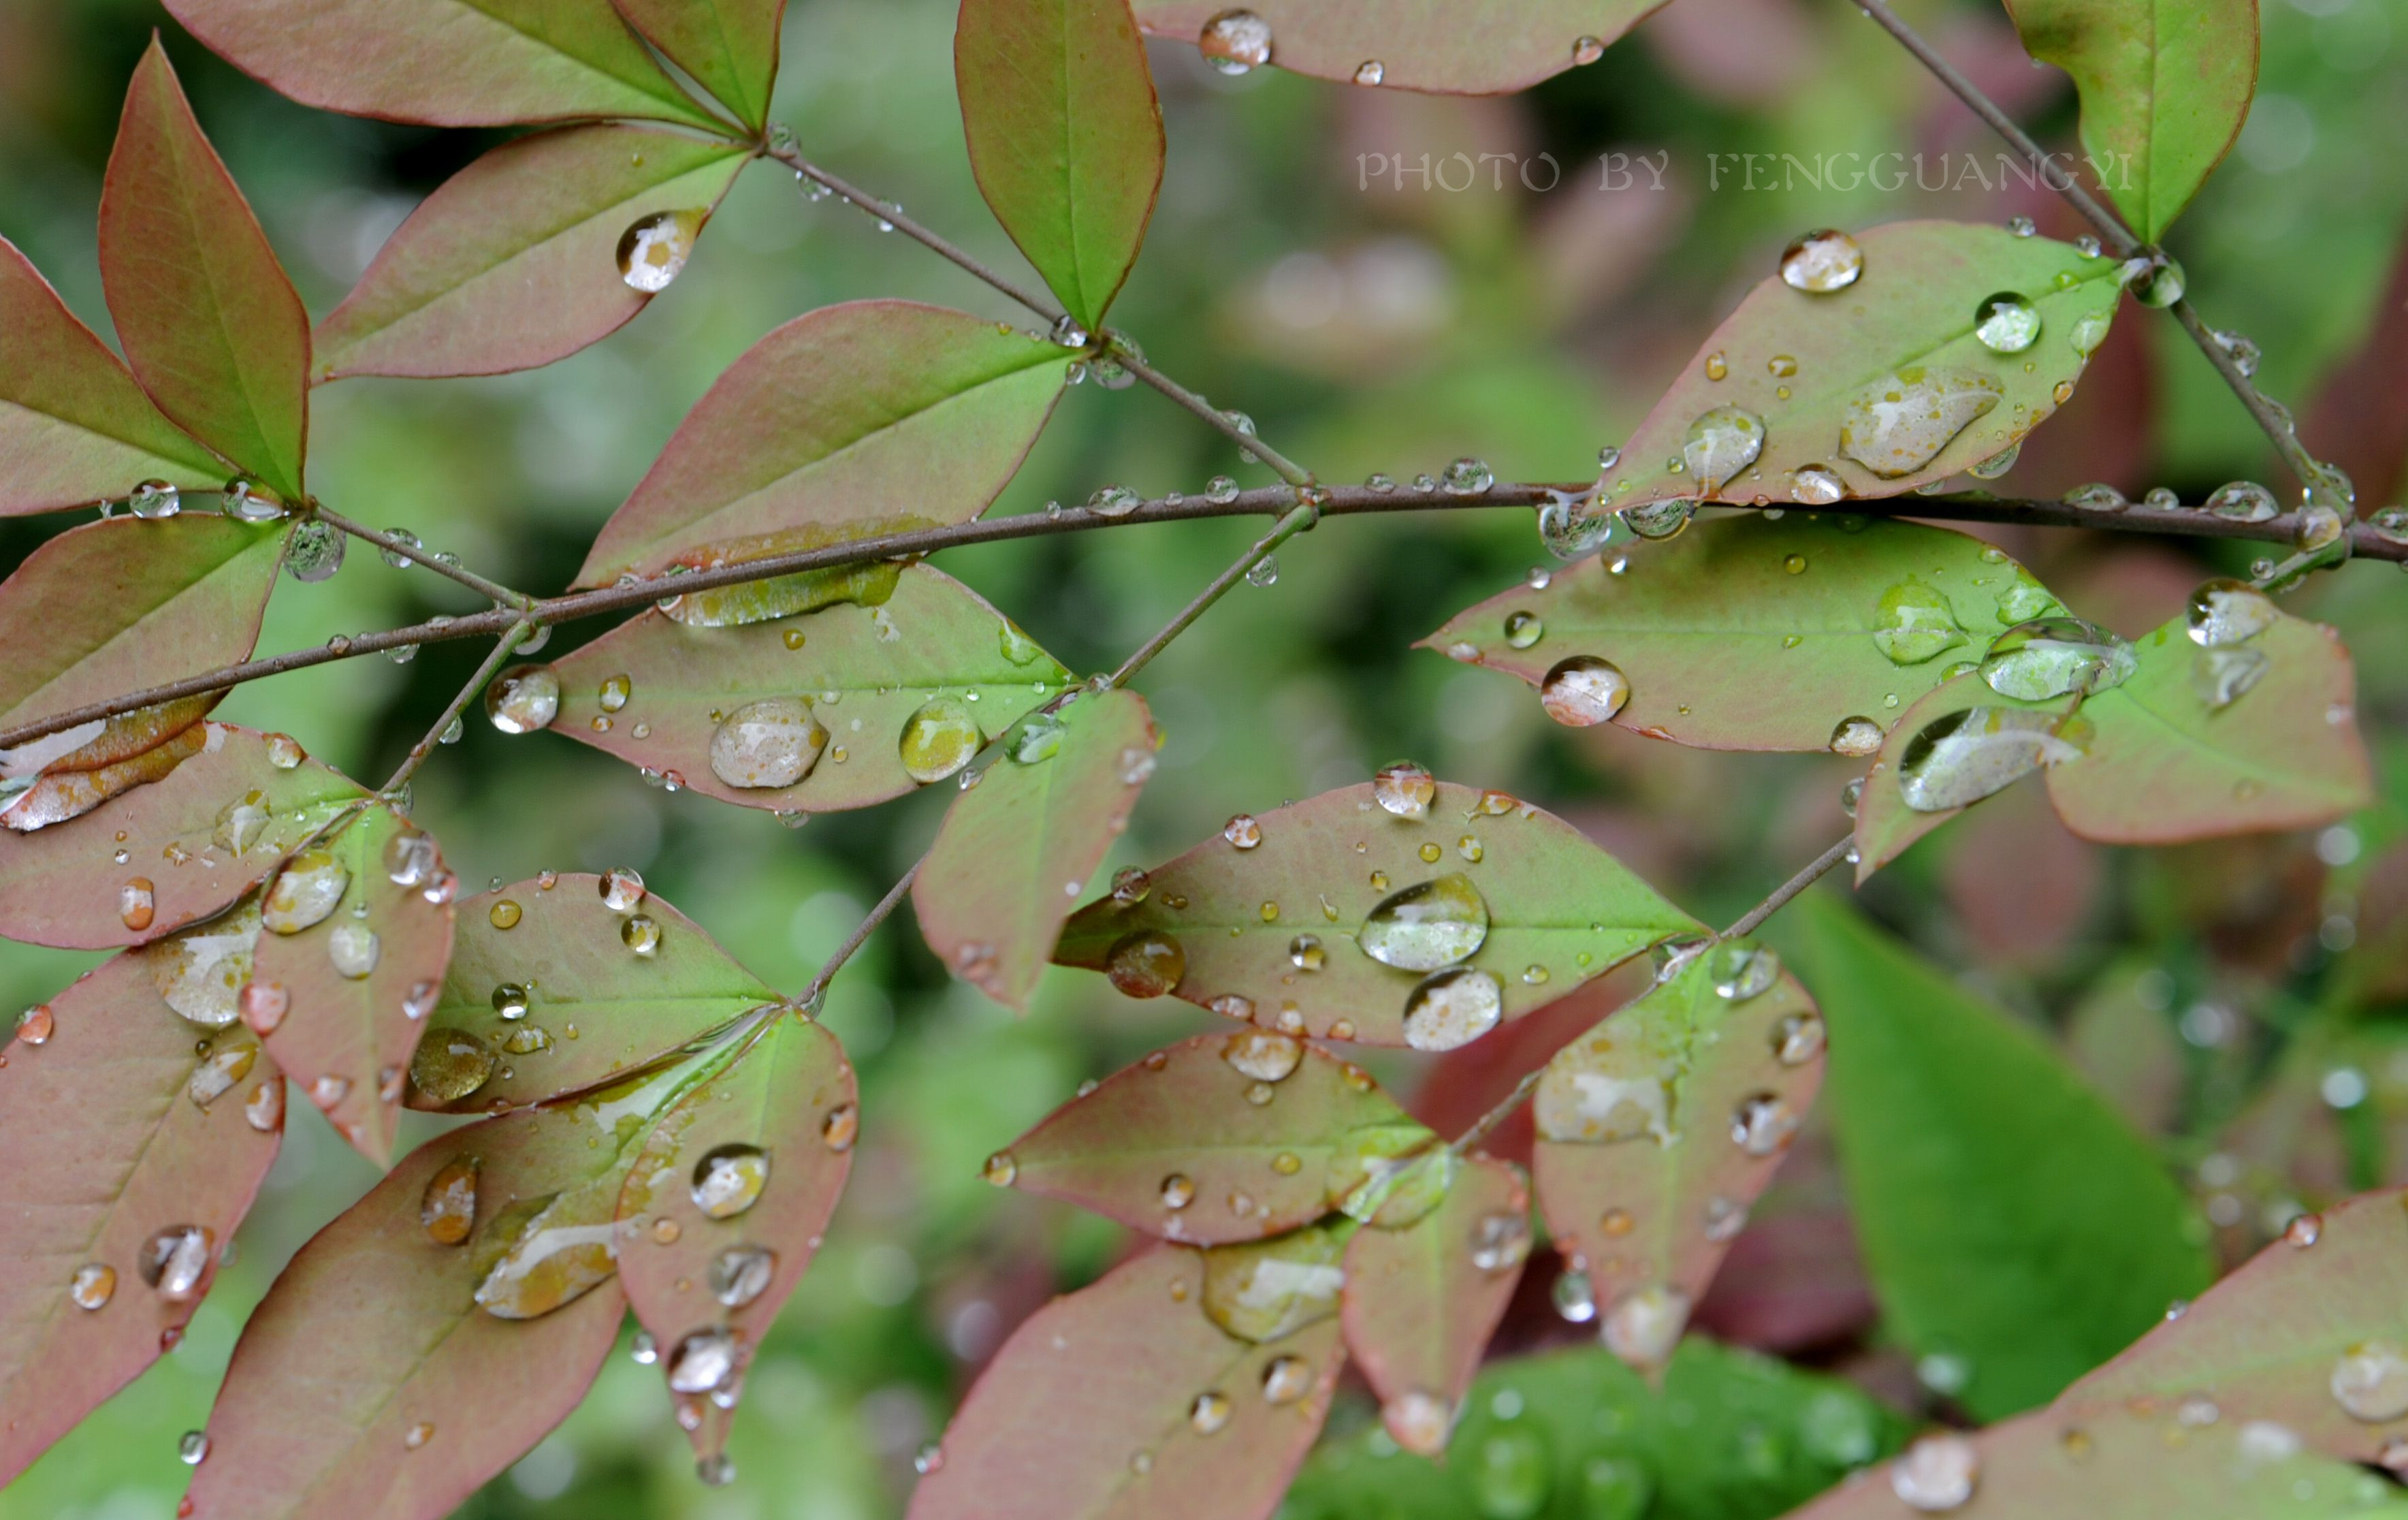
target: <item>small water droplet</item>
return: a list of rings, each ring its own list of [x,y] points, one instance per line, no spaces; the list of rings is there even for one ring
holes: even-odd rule
[[[2038,341],[2042,326],[2042,316],[2031,301],[2014,291],[1997,293],[1985,298],[1975,308],[1973,333],[1982,345],[1995,353],[2018,353],[2029,349]]]
[[[1416,820],[1426,817],[1435,796],[1436,782],[1427,768],[1408,759],[1389,763],[1376,773],[1373,782],[1373,796],[1383,810],[1398,818]]]
[[[113,1297],[117,1283],[117,1272],[106,1264],[91,1263],[79,1268],[70,1283],[70,1299],[78,1308],[89,1312],[102,1309]]]
[[[288,573],[302,583],[320,583],[333,577],[342,566],[348,537],[322,520],[312,519],[295,525],[288,536],[284,566]]]
[[[1926,1513],[1944,1513],[1959,1509],[1972,1498],[1978,1481],[1979,1455],[1971,1440],[1952,1432],[1933,1432],[1919,1437],[1891,1464],[1890,1484],[1895,1497],[1912,1508]]]
[[[1505,640],[1511,648],[1519,650],[1532,647],[1543,637],[1544,625],[1539,615],[1526,610],[1510,613],[1505,621],[1503,629]]]
[[[2102,627],[2071,617],[2044,617],[2016,624],[1994,639],[1979,667],[1984,681],[1995,692],[2018,700],[2042,701],[2068,695],[2089,695],[2120,686],[2138,670],[2138,659],[2130,645]]]
[[[1713,495],[1759,458],[1767,436],[1763,418],[1735,406],[1712,409],[1694,419],[1685,433],[1682,457],[1687,471],[1706,494]],[[1709,378],[1718,380],[1709,361]]]
[[[36,1004],[23,1010],[17,1017],[14,1027],[16,1039],[28,1046],[38,1047],[47,1043],[55,1031],[55,1016],[48,1004]]]
[[[1604,659],[1590,655],[1577,655],[1560,662],[1550,670],[1541,685],[1541,703],[1551,719],[1569,726],[1590,726],[1609,721],[1624,708],[1631,694],[1630,683],[1618,667]]]
[[[663,939],[663,931],[659,924],[648,915],[637,914],[627,918],[621,925],[622,943],[635,955],[650,958],[657,954]]]
[[[2187,281],[2181,264],[2159,252],[2130,259],[2122,265],[2118,275],[2126,288],[2142,305],[2160,308],[2172,307],[2183,298]]]
[[[1271,61],[1273,41],[1270,25],[1252,10],[1228,9],[1215,15],[1206,22],[1199,36],[1199,50],[1207,61],[1223,75],[1240,76]]]
[[[155,911],[155,898],[153,885],[148,878],[135,877],[122,884],[119,890],[119,909],[121,920],[127,929],[138,932],[148,929],[153,922]]]
[[[1377,60],[1367,60],[1356,68],[1353,76],[1354,82],[1360,86],[1374,87],[1381,85],[1384,79],[1384,65]]]
[[[1439,479],[1441,489],[1448,495],[1468,496],[1485,494],[1493,487],[1495,478],[1492,470],[1484,462],[1475,457],[1464,456],[1451,461],[1440,473]]]
[[[694,1331],[681,1339],[668,1354],[666,1374],[671,1391],[683,1394],[709,1394],[727,1384],[737,1369],[738,1348],[735,1336],[725,1329],[714,1328]]]
[[[1255,1081],[1277,1083],[1293,1073],[1303,1057],[1304,1047],[1301,1041],[1289,1036],[1267,1030],[1251,1030],[1228,1036],[1223,1047],[1223,1058],[1231,1068]]]
[[[694,1204],[710,1219],[736,1218],[751,1209],[759,1198],[769,1176],[770,1159],[767,1153],[752,1145],[730,1143],[712,1148],[698,1160],[692,1172],[690,1192]]]
[[[1381,1412],[1383,1428],[1400,1449],[1423,1457],[1435,1457],[1445,1450],[1452,1431],[1454,1413],[1446,1400],[1428,1391],[1414,1389],[1400,1394],[1383,1402]]]
[[[1160,997],[1174,991],[1183,979],[1186,968],[1186,955],[1182,944],[1169,933],[1155,929],[1139,929],[1122,937],[1107,951],[1105,970],[1113,986],[1126,997],[1144,998]]]
[[[380,939],[375,931],[357,922],[347,922],[337,925],[329,932],[326,947],[329,961],[338,975],[350,980],[365,979],[373,972],[380,958]]]
[[[1633,1290],[1617,1299],[1604,1317],[1600,1337],[1607,1349],[1626,1363],[1643,1370],[1660,1367],[1670,1359],[1686,1326],[1692,1302],[1687,1294],[1670,1286],[1652,1285]]]
[[[1836,293],[1855,283],[1863,271],[1863,255],[1856,242],[1845,233],[1828,229],[1806,233],[1788,245],[1781,255],[1780,271],[1784,281],[1794,289],[1818,294]]]
[[[446,1163],[428,1182],[422,1195],[421,1224],[426,1234],[437,1244],[454,1246],[464,1243],[469,1237],[476,1219],[480,1162],[474,1156],[462,1156]]]
[[[1498,1210],[1483,1215],[1474,1225],[1469,1240],[1469,1258],[1475,1269],[1494,1274],[1517,1268],[1527,1258],[1532,1241],[1527,1213]]]
[[[195,1297],[208,1267],[215,1243],[214,1232],[204,1226],[180,1224],[157,1231],[143,1243],[136,1261],[140,1278],[165,1299],[181,1302]]]
[[[760,1245],[738,1245],[724,1249],[714,1256],[708,1269],[708,1285],[715,1300],[728,1308],[741,1308],[756,1300],[770,1285],[777,1270],[777,1256],[773,1251]]]
[[[504,671],[490,686],[484,695],[484,709],[493,726],[506,735],[523,735],[548,727],[557,716],[560,695],[559,681],[549,665],[520,665]]]
[[[1742,1099],[1732,1113],[1731,1135],[1733,1141],[1751,1156],[1770,1156],[1784,1150],[1794,1137],[1799,1122],[1797,1113],[1784,1100],[1770,1093],[1756,1093]]]

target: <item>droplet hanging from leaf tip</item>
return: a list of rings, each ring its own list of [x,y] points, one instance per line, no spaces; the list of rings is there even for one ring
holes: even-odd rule
[[[666,290],[688,263],[707,213],[699,208],[654,213],[639,220],[627,228],[617,244],[616,260],[624,280],[630,288],[649,295]]]

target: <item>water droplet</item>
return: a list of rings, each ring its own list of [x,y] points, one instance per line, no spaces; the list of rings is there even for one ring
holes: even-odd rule
[[[1920,665],[1969,641],[1967,634],[1957,621],[1952,605],[1942,592],[1911,576],[1885,591],[1877,603],[1873,641],[1882,653],[1898,666]]]
[[[415,1050],[410,1064],[410,1083],[419,1092],[439,1103],[454,1103],[481,1088],[493,1074],[496,1062],[494,1053],[475,1035],[455,1029],[429,1028]]]
[[[2093,482],[2072,488],[2061,498],[2065,504],[2079,509],[2104,513],[2125,511],[2129,504],[2125,496],[2114,487],[2100,482]]]
[[[1446,494],[1456,495],[1476,495],[1487,493],[1494,485],[1494,473],[1484,462],[1475,457],[1464,456],[1451,461],[1439,475],[1440,485]]]
[[[141,1246],[136,1262],[142,1281],[168,1301],[187,1301],[196,1296],[210,1262],[215,1241],[214,1233],[202,1226],[178,1225],[157,1231]]]
[[[624,913],[633,911],[645,898],[646,889],[641,876],[631,868],[618,868],[603,875],[597,884],[598,894],[606,908],[614,912]]]
[[[2322,503],[2312,503],[2300,509],[2293,533],[2294,547],[2305,552],[2315,552],[2341,545],[2346,548],[2348,521],[2337,508]]]
[[[328,959],[338,975],[350,980],[365,979],[373,972],[380,957],[380,939],[376,932],[361,923],[348,922],[337,925],[329,934],[326,942]]]
[[[470,1236],[476,1218],[480,1162],[474,1156],[461,1156],[447,1162],[428,1182],[422,1196],[421,1223],[426,1234],[437,1244],[454,1246],[464,1243]]]
[[[1793,471],[1789,494],[1792,501],[1808,506],[1829,506],[1846,495],[1845,484],[1836,473],[1822,464],[1809,464]]]
[[[2205,648],[2221,648],[2245,643],[2274,624],[2281,614],[2267,595],[2243,581],[2216,579],[2196,588],[2186,602],[2186,625],[2189,639]]]
[[[1275,1083],[1283,1081],[1296,1070],[1304,1054],[1303,1042],[1289,1036],[1267,1030],[1250,1030],[1229,1036],[1223,1046],[1223,1059],[1233,1068],[1254,1080]]]
[[[792,786],[810,775],[828,745],[829,736],[808,702],[798,697],[775,697],[752,702],[736,710],[715,729],[709,751],[711,772],[723,782],[738,789],[772,789]]]
[[[1187,962],[1183,947],[1176,938],[1162,930],[1140,929],[1121,937],[1107,952],[1105,970],[1113,986],[1126,997],[1144,998],[1160,997],[1174,991],[1184,976]]]
[[[484,709],[493,726],[506,735],[522,735],[549,727],[558,713],[560,692],[559,681],[550,667],[541,665],[519,665],[504,671],[488,688],[484,696]]]
[[[1380,963],[1408,971],[1435,971],[1459,964],[1476,953],[1488,937],[1489,914],[1485,900],[1469,878],[1456,872],[1396,892],[1371,909],[1355,939],[1363,953]]]
[[[46,1004],[36,1004],[22,1011],[16,1019],[14,1027],[16,1039],[28,1046],[38,1047],[48,1042],[55,1030],[55,1019],[51,1009]]]
[[[693,1169],[690,1192],[695,1205],[710,1219],[726,1219],[739,1215],[754,1206],[766,1185],[769,1172],[769,1155],[755,1146],[732,1143],[715,1147],[703,1155]]]
[[[1426,817],[1435,796],[1436,783],[1427,768],[1407,759],[1389,763],[1376,773],[1373,782],[1373,796],[1383,810],[1392,815],[1406,819],[1421,819]]]
[[[1978,341],[1993,352],[2016,353],[2029,349],[2037,342],[2042,328],[2042,317],[2035,306],[2023,295],[2009,290],[1985,297],[1975,308],[1973,332]]]
[[[1559,663],[1549,671],[1541,687],[1541,703],[1551,719],[1570,726],[1589,726],[1607,722],[1624,708],[1631,693],[1630,683],[1616,666],[1599,657],[1579,654]]]
[[[1517,650],[1530,648],[1543,637],[1544,628],[1542,621],[1538,614],[1524,610],[1509,614],[1504,623],[1504,638],[1509,646]]]
[[[78,1269],[70,1283],[70,1299],[77,1307],[88,1312],[101,1310],[112,1298],[117,1284],[117,1272],[106,1264],[91,1263]]]
[[[2142,305],[2160,308],[2172,307],[2183,298],[2187,281],[2181,264],[2159,252],[2129,259],[2120,268],[2119,277],[2127,289]]]
[[[708,1269],[708,1285],[714,1298],[728,1308],[741,1308],[759,1298],[774,1280],[778,1258],[773,1251],[758,1245],[740,1245],[724,1248],[713,1257]]]
[[[2269,658],[2261,650],[2245,647],[2201,649],[2195,652],[2189,679],[2194,693],[2212,710],[2222,710],[2251,690],[2272,666]]]
[[[1982,800],[2041,767],[2079,756],[2079,750],[2057,735],[2060,721],[2055,714],[2028,710],[1979,707],[1938,716],[1910,739],[1899,760],[1899,785],[1908,806],[1919,811],[1943,811]]]
[[[627,228],[617,244],[617,264],[626,285],[650,295],[666,290],[684,268],[708,213],[700,208],[660,212],[642,218]]]
[[[1232,9],[1220,12],[1205,22],[1199,36],[1199,49],[1207,62],[1224,75],[1240,76],[1270,62],[1274,39],[1268,23],[1251,10]]]
[[[1757,1093],[1743,1098],[1734,1111],[1731,1125],[1732,1140],[1752,1156],[1769,1156],[1783,1151],[1794,1137],[1799,1122],[1797,1113],[1781,1098],[1770,1093]]]
[[[959,698],[939,695],[926,702],[907,720],[899,739],[899,753],[905,771],[923,784],[948,779],[967,765],[985,741],[972,710]]]
[[[1576,65],[1584,66],[1595,64],[1604,55],[1605,44],[1601,39],[1593,36],[1583,36],[1575,39],[1572,48],[1572,58]]]
[[[625,948],[638,956],[652,957],[657,954],[663,939],[663,932],[659,924],[648,915],[637,914],[626,919],[621,925],[621,939]]]
[[[187,1466],[197,1466],[205,1460],[210,1448],[210,1440],[205,1432],[197,1430],[184,1432],[179,1442],[179,1457]]]
[[[2024,701],[2040,701],[2068,695],[2089,695],[2122,685],[2139,667],[2132,647],[2103,627],[2071,617],[2047,617],[2023,623],[2005,631],[1993,641],[1979,667],[1985,683],[2000,695]]]
[[[136,877],[122,884],[119,891],[119,907],[121,920],[128,930],[138,932],[148,929],[153,921],[155,911],[155,898],[153,885],[148,878]]]
[[[1666,540],[1679,536],[1693,520],[1698,503],[1689,499],[1669,498],[1641,504],[1623,509],[1616,514],[1618,520],[1638,537],[1652,541]],[[1621,574],[1625,562],[1618,557],[1610,567],[1616,574]]]
[[[1712,495],[1759,459],[1767,434],[1763,418],[1737,407],[1727,406],[1710,409],[1691,421],[1684,440],[1683,458],[1688,471],[1702,491]],[[1709,379],[1720,379],[1713,372],[1713,360],[1709,360]]]
[[[994,1153],[988,1157],[982,1169],[982,1179],[994,1186],[1007,1187],[1012,1184],[1017,1175],[1016,1160],[1009,1151]]]
[[[1784,281],[1794,289],[1819,294],[1841,291],[1855,283],[1863,271],[1863,253],[1854,239],[1842,231],[1820,230],[1804,234],[1787,246],[1781,256],[1780,270]]]
[[[270,931],[283,935],[296,934],[323,921],[332,914],[347,892],[351,880],[349,868],[326,849],[310,849],[293,858],[279,874],[261,903],[262,925]]]
[[[1891,1465],[1890,1483],[1894,1496],[1912,1508],[1926,1513],[1942,1513],[1959,1509],[1972,1498],[1978,1479],[1979,1456],[1971,1440],[1952,1432],[1934,1432],[1918,1437]]]
[[[423,1449],[432,1440],[437,1432],[434,1422],[421,1420],[413,1423],[405,1429],[403,1440],[406,1450],[414,1451]]]
[[[2000,382],[1983,374],[1930,371],[1918,366],[1893,373],[1859,393],[1848,402],[1840,439],[1842,452],[1885,480],[1904,477],[1928,466],[1967,426],[1994,409],[2004,396]]]
[[[2363,1423],[2381,1424],[2408,1415],[2408,1355],[2391,1341],[2377,1340],[2357,1343],[2347,1348],[2336,1360],[2329,1379],[2331,1395],[2350,1417]]]
[[[735,1336],[728,1329],[711,1328],[692,1332],[681,1339],[668,1354],[666,1370],[668,1384],[673,1392],[684,1394],[709,1394],[727,1384],[736,1372],[738,1350]]]
[[[1250,815],[1239,814],[1233,816],[1225,826],[1223,836],[1233,847],[1241,851],[1252,850],[1259,845],[1263,837],[1259,823]]]
[[[1551,1298],[1557,1315],[1569,1323],[1582,1325],[1590,1323],[1597,1317],[1598,1304],[1592,1281],[1585,1271],[1569,1268],[1559,1273],[1551,1287]]]
[[[1968,466],[1967,473],[1977,479],[1991,480],[2000,477],[2013,468],[2019,459],[2021,444],[2019,439],[1994,455]]]
[[[1652,1285],[1631,1291],[1617,1299],[1604,1317],[1600,1340],[1612,1354],[1629,1365],[1645,1370],[1659,1367],[1669,1361],[1686,1326],[1692,1302],[1687,1294],[1669,1286]]]
[[[1718,942],[1710,954],[1709,970],[1716,996],[1733,1002],[1743,1002],[1769,991],[1777,982],[1781,972],[1780,957],[1770,949],[1740,942]]]
[[[1502,988],[1497,978],[1484,970],[1466,968],[1439,972],[1422,981],[1408,997],[1404,1012],[1404,1032],[1407,1045],[1426,1052],[1444,1052],[1466,1045],[1494,1028],[1501,1018]]]
[[[1527,1213],[1498,1210],[1483,1215],[1473,1226],[1469,1242],[1469,1258],[1475,1269],[1492,1274],[1519,1267],[1529,1255],[1531,1236]]]
[[[1420,1456],[1434,1457],[1444,1452],[1451,1435],[1454,1412],[1446,1400],[1427,1391],[1413,1388],[1383,1402],[1381,1412],[1383,1428],[1400,1449]]]
[[[335,575],[343,564],[347,537],[326,522],[314,519],[297,524],[288,536],[285,568],[295,580],[307,583],[322,582]]]
[[[180,493],[173,483],[158,480],[150,480],[138,484],[129,496],[126,505],[134,517],[150,521],[162,520],[177,516],[180,509]]]

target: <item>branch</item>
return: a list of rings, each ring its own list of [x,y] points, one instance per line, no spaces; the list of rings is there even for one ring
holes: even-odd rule
[[[1250,571],[1295,534],[1309,529],[1318,521],[1319,511],[1312,505],[1300,505],[1282,518],[1274,528],[1210,583],[1165,626],[1123,663],[1109,680],[1112,686],[1125,685]]]
[[[394,554],[456,581],[500,605],[524,609],[531,608],[536,599],[441,559],[417,544],[365,526],[319,504],[314,515],[341,532],[375,545],[381,552]]]
[[[411,749],[398,768],[379,790],[381,796],[390,796],[403,786],[440,742],[444,734],[492,680],[523,641],[535,631],[535,624],[522,617],[504,633],[491,652],[418,742]]]
[[[1169,399],[1197,415],[1240,447],[1275,470],[1290,484],[1301,488],[1312,483],[1313,476],[1244,429],[1203,396],[1185,388],[1153,367],[1124,342],[1108,340],[1108,351],[1112,360]]]
[[[862,946],[880,925],[889,917],[909,892],[926,859],[925,854],[904,872],[838,948],[795,1000],[796,1006],[815,1018],[828,987],[838,972]]]

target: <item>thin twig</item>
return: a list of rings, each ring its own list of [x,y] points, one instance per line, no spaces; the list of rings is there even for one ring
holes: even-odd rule
[[[1312,506],[1300,506],[1292,510],[1249,550],[1197,595],[1175,617],[1122,664],[1110,679],[1112,686],[1125,685],[1128,681],[1239,581],[1288,539],[1314,524],[1319,513]]]
[[[380,795],[390,796],[404,785],[440,742],[452,724],[461,720],[463,712],[494,677],[523,640],[535,631],[536,624],[522,617],[502,635],[490,653],[462,689],[452,699],[431,727],[412,748],[393,775],[380,789]]]
[[[452,580],[499,604],[523,610],[532,608],[537,599],[442,559],[414,542],[370,529],[321,505],[315,509],[315,516],[342,532],[376,546],[380,552],[392,553]]]
[[[2315,484],[2326,477],[2327,468],[2303,447],[2291,418],[2272,403],[2243,371],[2234,354],[2225,347],[2186,298],[2172,307],[2173,316],[2254,418],[2303,487]]]
[[[836,974],[899,905],[911,887],[926,859],[924,855],[905,871],[837,949],[795,1000],[796,1006],[814,1013]]]
[[[1312,483],[1312,475],[1267,444],[1201,395],[1183,387],[1157,370],[1125,344],[1116,342],[1110,346],[1110,356],[1138,379],[1218,430],[1243,450],[1273,469],[1284,480],[1299,488]]]

